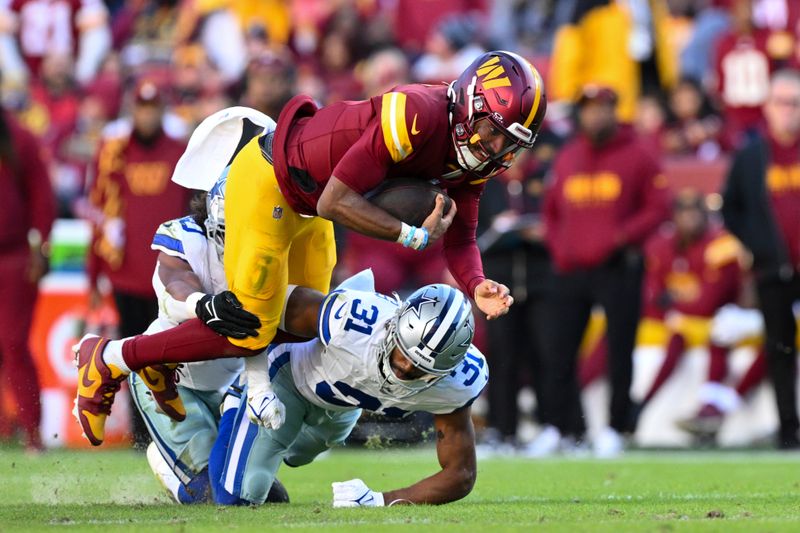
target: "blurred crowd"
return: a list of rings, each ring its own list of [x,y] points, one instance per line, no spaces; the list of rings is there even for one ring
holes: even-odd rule
[[[508,317],[484,325],[479,337],[492,363],[486,441],[517,444],[517,392],[523,384],[533,385],[542,432],[525,450],[532,456],[553,453],[585,440],[586,428],[579,399],[581,384],[607,370],[612,387],[609,426],[593,439],[599,456],[620,453],[639,416],[689,345],[710,345],[709,383],[696,416],[684,422],[688,432],[714,436],[727,412],[769,371],[773,378],[795,372],[796,362],[773,364],[788,349],[789,326],[781,325],[780,340],[766,345],[741,384],[726,383],[725,355],[747,329],[757,337],[764,328],[748,313],[786,283],[796,290],[799,246],[792,245],[786,260],[764,268],[731,217],[753,216],[740,196],[723,221],[718,209],[722,183],[709,184],[702,168],[688,188],[676,188],[664,177],[663,168],[675,159],[726,163],[769,131],[762,111],[770,98],[772,74],[800,67],[800,3],[790,0],[10,0],[0,5],[0,64],[3,108],[39,140],[41,161],[48,167],[58,217],[90,219],[95,229],[89,263],[93,302],[98,303],[97,279],[104,273],[110,280],[124,332],[139,333],[155,313],[148,240],[159,223],[185,211],[188,197],[168,180],[193,128],[207,115],[231,105],[249,106],[277,119],[284,104],[296,93],[310,94],[321,103],[367,98],[406,82],[449,83],[484,50],[509,49],[524,55],[539,69],[548,87],[548,116],[534,148],[509,171],[486,184],[478,236],[487,276],[509,284],[516,301]],[[339,277],[369,266],[377,271],[378,290],[389,292],[449,278],[439,247],[421,253],[356,235],[340,234]],[[774,239],[799,239],[797,149],[781,156],[784,198],[765,196],[758,209],[778,210]],[[631,401],[632,351],[648,320],[668,354],[648,396]],[[798,447],[794,381],[779,385],[780,447]],[[593,309],[603,308],[608,332],[588,351],[582,341]],[[791,91],[774,105],[794,110]],[[740,322],[719,322],[720,309]]]

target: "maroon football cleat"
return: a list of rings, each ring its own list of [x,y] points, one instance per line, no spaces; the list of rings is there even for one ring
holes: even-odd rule
[[[106,364],[102,356],[109,339],[104,338],[93,335],[85,335],[78,344],[74,345],[72,349],[75,355],[75,363],[78,369],[78,382],[77,391],[73,413],[81,426],[84,435],[94,447],[103,443],[105,422],[111,410],[115,395],[119,391],[121,383],[126,379],[127,375],[115,366]]]
[[[174,420],[180,422],[186,418],[186,410],[178,391],[177,388],[176,370],[178,365],[172,364],[159,364],[146,367],[136,372],[150,391],[154,400],[157,404],[159,410]]]

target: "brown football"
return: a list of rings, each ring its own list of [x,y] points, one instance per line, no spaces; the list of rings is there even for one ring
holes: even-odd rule
[[[451,199],[441,188],[420,179],[407,178],[388,179],[375,189],[366,195],[369,201],[400,220],[412,226],[421,227],[424,221],[434,208],[437,194],[442,194],[445,200],[444,215],[448,212],[452,203]]]

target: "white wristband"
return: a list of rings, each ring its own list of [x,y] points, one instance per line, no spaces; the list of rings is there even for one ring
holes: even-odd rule
[[[401,225],[402,224],[400,233],[396,241],[397,243],[402,244],[407,240],[414,229],[414,227],[401,221]]]
[[[192,317],[196,317],[196,308],[197,304],[206,294],[199,292],[195,292],[188,296],[185,302],[186,309],[188,314]]]

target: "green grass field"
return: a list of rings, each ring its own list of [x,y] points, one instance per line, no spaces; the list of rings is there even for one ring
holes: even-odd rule
[[[185,507],[170,504],[150,472],[143,454],[125,451],[55,452],[32,458],[17,450],[0,450],[0,531],[62,529],[69,531],[101,531],[109,529],[168,531],[271,530],[318,531],[392,531],[411,526],[428,531],[528,531],[534,528],[544,531],[800,531],[800,456],[792,454],[721,452],[634,452],[624,459],[609,461],[562,459],[538,461],[507,458],[480,461],[478,483],[469,498],[443,507],[424,506],[362,509],[332,509],[330,482],[362,477],[373,490],[387,489],[410,483],[438,468],[433,448],[393,451],[339,450],[307,467],[281,470],[279,475],[290,493],[292,504],[245,508],[226,508],[208,505]]]

